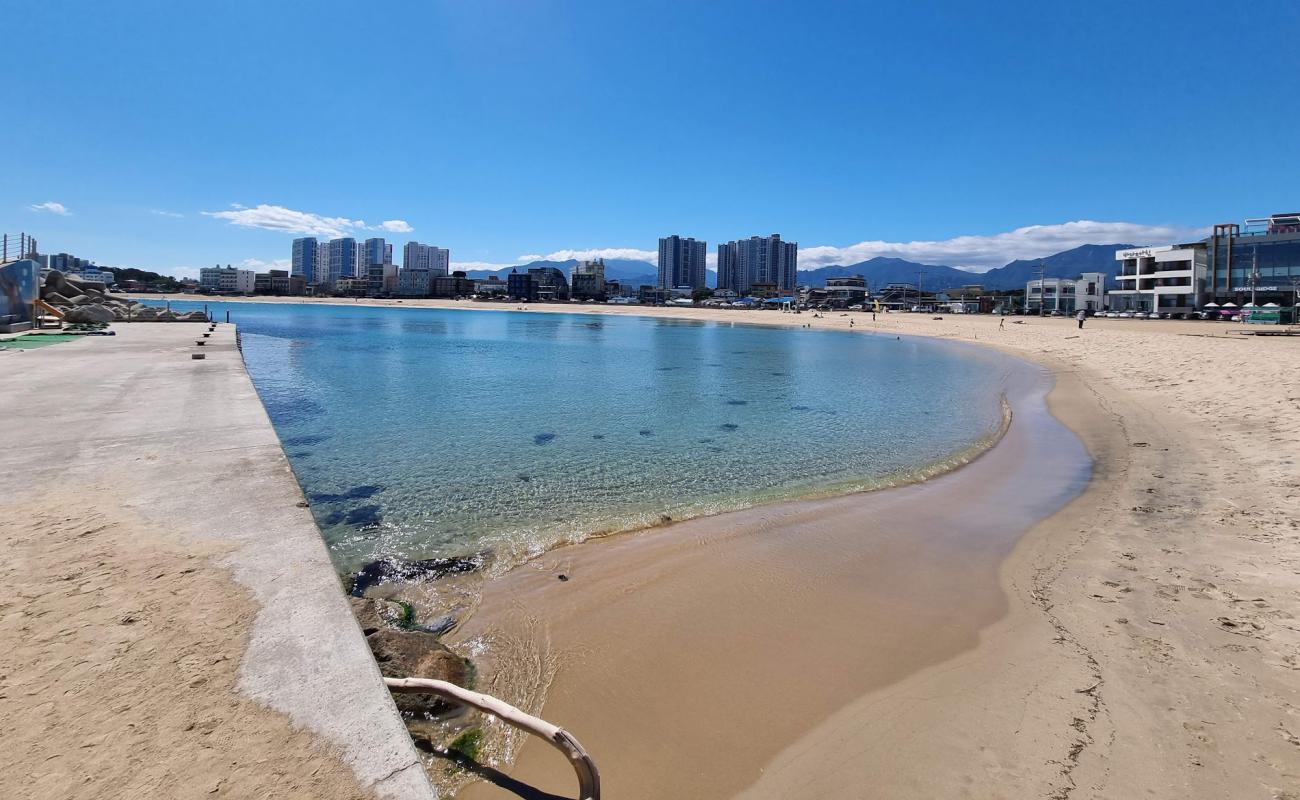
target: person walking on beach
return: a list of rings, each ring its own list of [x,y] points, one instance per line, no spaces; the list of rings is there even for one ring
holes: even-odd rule
[[[999,329],[1000,331],[1005,329],[1005,319],[1004,317],[1000,319],[999,324]]]
[[[1080,309],[1076,314],[1076,318],[1078,325],[1078,329],[1082,329],[1087,315],[1085,309]]]

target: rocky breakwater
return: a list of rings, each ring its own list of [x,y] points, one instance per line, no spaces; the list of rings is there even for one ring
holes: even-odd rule
[[[51,270],[45,275],[40,292],[40,297],[44,304],[59,311],[65,323],[103,323],[127,321],[150,322],[171,322],[175,321],[198,322],[208,321],[203,311],[177,312],[144,305],[138,302],[110,294],[98,285],[72,278],[57,270]]]
[[[391,595],[403,586],[422,579],[430,580],[475,569],[479,565],[471,559],[437,559],[419,562],[385,561],[370,563],[351,579],[351,606],[383,676],[394,678],[422,678],[446,681],[465,688],[475,689],[476,670],[470,660],[457,654],[440,641],[440,636],[455,627],[456,619],[450,615],[427,621],[421,619],[415,604]],[[475,758],[482,736],[480,715],[431,694],[393,693],[394,700],[418,749],[441,758],[427,764],[434,780],[444,782],[455,758]],[[368,590],[387,589],[388,597],[365,596]]]

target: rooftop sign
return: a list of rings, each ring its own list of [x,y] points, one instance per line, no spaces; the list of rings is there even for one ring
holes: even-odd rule
[[[1123,260],[1140,258],[1153,257],[1155,253],[1168,251],[1174,249],[1173,245],[1150,247],[1139,248],[1117,251],[1114,257],[1118,260]]]

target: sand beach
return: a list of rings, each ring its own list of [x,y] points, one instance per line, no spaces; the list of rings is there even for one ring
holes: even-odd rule
[[[1300,396],[1295,388],[1300,353],[1294,340],[1235,336],[1227,324],[1093,319],[1080,332],[1072,320],[920,315],[788,315],[772,312],[537,305],[524,312],[632,313],[817,329],[843,328],[874,336],[922,335],[990,346],[1038,365],[1051,414],[1074,434],[1053,439],[1051,417],[1034,415],[1034,388],[1027,387],[1006,439],[969,466],[923,484],[868,494],[775,505],[562,548],[485,585],[481,605],[460,634],[527,638],[553,667],[541,714],[577,734],[601,765],[610,797],[674,797],[1293,797],[1300,789],[1300,479]],[[572,773],[541,743],[525,743],[510,774],[547,793],[571,791]],[[1092,479],[1063,507],[1049,498],[1079,473],[1051,474],[1054,465],[1071,464],[1070,440]],[[510,796],[482,782],[462,791],[464,798]],[[400,305],[481,308],[466,302],[406,301]]]

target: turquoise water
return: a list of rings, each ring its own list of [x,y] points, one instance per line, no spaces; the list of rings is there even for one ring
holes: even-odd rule
[[[209,303],[214,317],[239,323],[245,361],[341,571],[380,557],[420,558],[492,552],[505,564],[596,533],[638,527],[785,498],[880,486],[912,479],[988,437],[1001,421],[1000,386],[1007,369],[1000,356],[973,348],[916,339],[747,325],[616,316],[480,310],[402,309],[331,305]]]

